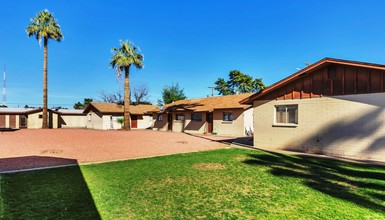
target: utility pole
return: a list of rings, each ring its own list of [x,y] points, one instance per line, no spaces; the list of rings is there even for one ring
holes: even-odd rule
[[[6,65],[4,64],[3,80],[3,97],[2,104],[5,105],[6,105]]]
[[[210,88],[211,88],[212,92],[212,96],[211,94],[212,98],[214,95],[214,91],[215,87],[211,86],[207,87]]]

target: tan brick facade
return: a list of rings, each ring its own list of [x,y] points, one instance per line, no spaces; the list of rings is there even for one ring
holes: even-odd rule
[[[325,154],[351,158],[380,160],[385,161],[385,93],[371,93],[373,94],[347,95],[306,99],[259,101],[254,101],[254,146],[273,149],[282,149]],[[298,105],[298,125],[285,127],[281,126],[275,126],[275,105],[290,105],[292,104]]]

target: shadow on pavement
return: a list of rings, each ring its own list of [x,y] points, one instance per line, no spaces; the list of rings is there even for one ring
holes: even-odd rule
[[[253,148],[253,137],[248,137],[250,136],[244,137],[225,137],[213,135],[206,135],[196,134],[184,133],[195,137],[202,138],[208,140],[217,142],[232,145],[230,144],[240,145],[238,146]]]

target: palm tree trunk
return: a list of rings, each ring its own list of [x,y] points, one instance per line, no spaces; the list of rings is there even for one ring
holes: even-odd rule
[[[47,43],[48,45],[48,39],[44,37],[44,54],[43,79],[43,103],[42,128],[44,129],[48,128],[47,105],[47,78],[48,52]]]
[[[123,129],[126,130],[131,130],[131,126],[130,109],[130,89],[129,74],[129,70],[130,66],[126,67],[125,68],[125,78],[124,97],[124,125]]]

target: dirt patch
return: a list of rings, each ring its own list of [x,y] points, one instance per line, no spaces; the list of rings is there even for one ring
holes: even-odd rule
[[[235,157],[235,161],[243,162],[247,160],[252,159],[250,156],[246,155],[239,155]]]
[[[202,170],[221,170],[226,169],[226,165],[219,163],[197,163],[193,165],[194,170],[195,169]]]

